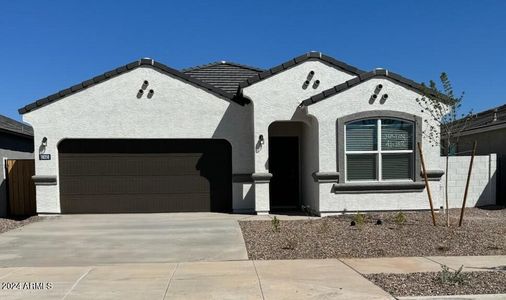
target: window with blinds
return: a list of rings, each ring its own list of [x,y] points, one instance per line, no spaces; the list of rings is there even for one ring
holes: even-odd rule
[[[414,153],[413,149],[414,139],[413,133],[414,129],[413,123],[404,120],[380,118],[381,119],[370,119],[355,121],[346,124],[345,149],[347,181],[372,181],[395,180],[409,180],[414,178],[413,163],[414,165]]]

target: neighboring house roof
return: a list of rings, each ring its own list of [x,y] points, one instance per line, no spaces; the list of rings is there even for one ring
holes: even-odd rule
[[[203,65],[197,66],[181,70],[182,72],[192,77],[197,79],[235,95],[238,89],[239,84],[256,75],[264,71],[264,70],[258,68],[225,61],[221,61]]]
[[[242,105],[246,102],[241,99],[237,99],[231,94],[217,87],[213,86],[198,79],[181,72],[175,69],[171,68],[152,59],[145,58],[130,63],[80,83],[59,92],[38,100],[18,110],[20,114],[24,114],[28,112],[47,105],[53,102],[97,84],[139,67],[144,66],[148,66],[170,75],[174,76],[207,90],[212,93],[236,102]]]
[[[427,94],[440,100],[445,103],[450,103],[453,101],[446,96],[438,92],[395,73],[389,71],[385,69],[376,69],[367,73],[363,73],[358,76],[324,91],[309,98],[302,101],[302,105],[307,106],[321,101],[347,90],[368,80],[374,78],[388,78],[403,85],[420,92],[423,94]]]
[[[467,118],[461,119],[454,122],[459,123],[463,123],[462,126],[466,126],[462,130],[458,129],[457,132],[458,135],[464,135],[471,134],[500,129],[502,128],[506,128],[506,104],[501,106],[497,107],[481,112],[474,114]]]
[[[309,60],[318,60],[324,62],[333,66],[347,73],[355,76],[364,73],[364,71],[340,61],[337,60],[320,52],[315,52],[313,51],[299,56],[279,65],[269,69],[250,78],[240,84],[239,87],[241,89],[266,79],[277,74]]]
[[[33,135],[33,128],[30,126],[12,119],[5,116],[0,115],[0,131],[4,132],[13,133],[17,135],[27,136],[28,137],[32,137]]]

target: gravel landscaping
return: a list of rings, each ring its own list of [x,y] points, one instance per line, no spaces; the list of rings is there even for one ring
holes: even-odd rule
[[[6,218],[0,218],[0,233],[6,232],[16,228],[21,227],[30,223],[36,222],[41,220],[45,217],[34,216],[19,220]]]
[[[389,293],[396,297],[409,296],[432,296],[455,295],[486,294],[502,294],[506,293],[506,272],[496,271],[484,272],[466,272],[462,273],[463,283],[442,283],[440,279],[440,274],[436,272],[424,273],[392,274],[377,274],[363,275],[368,279]]]
[[[457,227],[460,210],[451,210],[451,227],[445,227],[444,214],[437,214],[438,227],[433,226],[429,212],[405,212],[400,215],[394,212],[366,214],[362,225],[357,215],[348,215],[316,219],[280,221],[277,231],[272,221],[241,221],[240,223],[250,259],[292,259],[351,258],[407,256],[425,256],[500,255],[506,255],[506,208],[496,207],[487,209],[471,208],[466,210],[463,227]],[[356,226],[349,225],[355,220]],[[381,220],[381,225],[377,225],[377,220]]]

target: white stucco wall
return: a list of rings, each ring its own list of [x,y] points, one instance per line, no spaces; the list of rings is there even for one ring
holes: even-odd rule
[[[430,118],[427,112],[422,112],[421,108],[415,100],[419,94],[398,84],[386,78],[373,78],[354,87],[312,105],[308,106],[308,114],[315,116],[319,123],[319,172],[337,172],[338,156],[336,126],[337,119],[357,112],[385,110],[406,113],[421,117],[424,131],[429,126],[433,125],[438,128],[437,124]],[[331,192],[332,184],[320,184],[320,210],[323,214],[335,212],[350,211],[385,210],[410,209],[428,209],[428,204],[426,191],[416,192],[384,193],[345,193],[335,194]],[[422,142],[427,170],[441,169],[439,147],[431,147],[425,136]],[[431,182],[431,188],[434,195],[434,205],[439,208],[440,202],[441,186],[439,182]],[[375,102],[371,104],[369,100],[378,84],[382,83],[383,87]],[[382,105],[380,98],[384,93],[388,94],[388,98]],[[422,120],[431,120],[428,124]]]
[[[260,135],[265,136],[265,142],[261,150],[255,153],[255,173],[265,173],[269,171],[268,162],[268,131],[269,125],[276,121],[289,120],[305,122],[308,127],[305,133],[318,126],[317,122],[311,121],[309,116],[305,114],[303,110],[298,109],[300,102],[305,99],[352,78],[353,76],[321,61],[309,60],[264,80],[243,89],[243,95],[254,102],[254,141],[257,142]],[[256,207],[269,208],[269,188],[264,188],[265,182],[256,191]],[[304,176],[303,183],[305,197],[317,194],[313,191],[309,191],[314,183],[308,176]],[[317,164],[302,166],[306,173],[317,171]],[[303,90],[303,85],[310,71],[315,72],[307,88]],[[307,144],[300,147],[303,149],[313,149],[314,145]],[[315,141],[306,138],[301,140],[302,143],[310,143]],[[312,198],[305,199],[308,203],[315,203],[317,199]],[[321,82],[315,90],[312,84],[317,80]]]
[[[38,148],[43,137],[47,137],[48,141],[46,152],[52,155],[52,160],[46,161],[36,160],[36,175],[58,175],[58,157],[57,144],[64,138],[137,138],[141,139],[156,138],[216,138],[228,140],[232,146],[232,157],[233,173],[253,173],[254,167],[252,128],[252,105],[243,106],[212,94],[179,79],[169,76],[149,67],[141,67],[116,77],[23,115],[24,120],[35,128],[35,147]],[[37,187],[37,212],[42,213],[60,213],[59,185]],[[254,205],[252,196],[247,196],[252,184],[233,183],[233,210],[252,210]],[[145,94],[141,99],[137,99],[137,93],[144,80],[149,80],[149,88],[154,90],[154,96],[149,100]]]
[[[475,156],[472,169],[467,199],[466,200],[466,207],[493,205],[496,203],[497,154]],[[471,157],[469,156],[453,156],[449,158],[448,184],[449,204],[450,208],[460,208],[462,205]],[[444,167],[447,158],[442,157],[441,164]],[[442,179],[443,187],[442,194],[444,194],[444,186],[445,178],[444,175]]]

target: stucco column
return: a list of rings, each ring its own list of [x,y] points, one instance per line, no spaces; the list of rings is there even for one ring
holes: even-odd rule
[[[254,136],[255,152],[255,172],[252,177],[255,187],[255,210],[257,214],[268,214],[270,210],[270,180],[273,176],[269,172],[268,161],[269,157],[268,144],[269,139],[268,132],[268,123],[261,121],[256,121],[255,124]]]
[[[255,210],[258,215],[268,214],[270,210],[270,200],[269,196],[270,184],[270,180],[273,174],[267,173],[254,173],[252,176],[254,182],[255,188]]]

